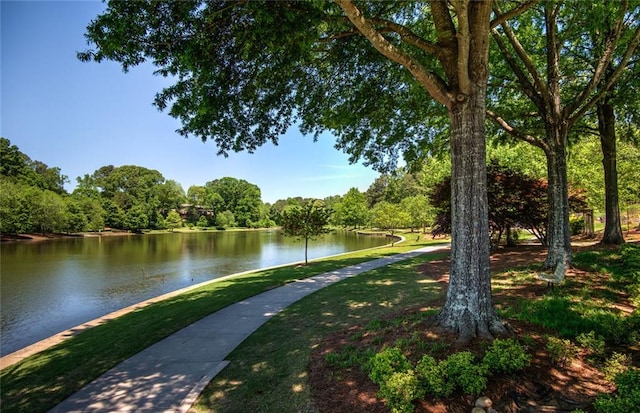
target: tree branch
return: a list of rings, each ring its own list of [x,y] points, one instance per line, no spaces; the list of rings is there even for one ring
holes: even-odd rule
[[[390,42],[373,26],[372,22],[365,18],[361,11],[355,6],[351,0],[334,0],[343,10],[351,22],[369,41],[380,53],[391,60],[404,66],[426,89],[433,98],[440,103],[448,107],[452,105],[453,99],[446,86],[440,78],[429,72],[417,61],[413,57],[399,49]]]
[[[566,108],[567,117],[583,104],[588,97],[600,83],[605,70],[612,61],[614,52],[619,43],[623,25],[623,20],[628,3],[625,0],[624,6],[619,19],[616,22],[613,28],[605,34],[604,43],[604,50],[599,60],[593,75],[592,76],[587,87],[585,87],[580,95],[571,105]]]
[[[491,22],[490,28],[492,29],[504,23],[510,19],[515,17],[523,13],[530,8],[537,4],[541,0],[532,0],[522,4],[516,8],[508,12],[502,14],[498,14],[496,18],[495,18]]]
[[[547,115],[547,119],[553,119],[554,122],[559,122],[562,112],[560,94],[560,48],[561,46],[558,41],[558,33],[557,20],[560,7],[556,4],[545,4],[545,21],[546,35],[547,79],[548,95],[547,101],[549,108]]]
[[[501,25],[507,38],[518,56],[522,62],[533,80],[533,83],[541,96],[547,96],[547,87],[540,77],[534,64],[530,57],[524,49],[522,45],[517,38],[510,25],[505,21]],[[501,13],[496,4],[493,9],[497,13]]]
[[[499,33],[496,29],[492,29],[492,33],[496,43],[507,63],[516,76],[521,86],[525,93],[532,101],[539,111],[544,112],[546,109],[544,100],[529,78],[527,78],[526,74],[517,63],[515,58],[509,51]]]
[[[453,4],[458,16],[458,30],[456,35],[458,48],[457,49],[458,54],[457,61],[457,77],[459,84],[460,92],[466,95],[470,94],[471,90],[471,84],[469,74],[470,35],[468,5],[467,0],[455,0]]]
[[[451,43],[455,36],[456,30],[447,6],[447,2],[439,0],[430,0],[430,6],[434,21],[438,37],[438,45],[447,45]]]
[[[374,18],[368,19],[374,24],[384,27],[400,35],[402,41],[435,56],[437,55],[439,51],[438,47],[434,44],[425,40],[414,33],[409,29],[402,25],[386,20]]]
[[[612,74],[607,80],[607,81],[593,97],[571,116],[570,116],[568,120],[570,126],[577,121],[601,99],[605,96],[607,92],[611,89],[626,68],[627,68],[630,61],[635,55],[640,43],[640,25],[639,25],[630,41],[622,59]]]
[[[502,129],[510,135],[518,139],[529,143],[534,146],[541,148],[543,151],[547,152],[549,149],[547,144],[542,140],[536,137],[522,132],[516,129],[512,126],[505,120],[492,111],[490,110],[486,110],[486,113],[489,118]]]

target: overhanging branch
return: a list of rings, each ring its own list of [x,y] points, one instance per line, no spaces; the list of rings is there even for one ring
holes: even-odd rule
[[[393,61],[400,64],[408,70],[425,88],[434,99],[449,108],[453,103],[453,99],[451,95],[448,91],[446,85],[440,78],[429,72],[415,59],[410,55],[399,49],[385,38],[380,31],[375,28],[372,21],[368,20],[359,9],[355,6],[351,0],[334,0],[343,10],[350,21],[369,41],[381,54]]]
[[[541,148],[543,151],[547,152],[549,149],[546,143],[542,140],[536,137],[522,132],[518,130],[511,125],[505,120],[494,112],[490,110],[486,110],[486,113],[489,118],[502,129],[510,135],[518,139],[529,143],[534,146]]]

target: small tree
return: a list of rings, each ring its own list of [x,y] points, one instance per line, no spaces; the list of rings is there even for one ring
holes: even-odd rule
[[[216,224],[219,229],[224,229],[228,227],[232,227],[237,225],[235,216],[230,210],[226,210],[221,212],[216,215]]]
[[[206,228],[209,224],[207,218],[203,215],[199,217],[197,222],[196,225],[201,228]]]
[[[372,224],[376,227],[382,229],[389,230],[392,237],[396,228],[401,228],[407,226],[411,221],[411,216],[406,212],[397,204],[393,204],[386,201],[382,201],[374,206],[372,213]]]
[[[434,209],[431,205],[428,198],[424,195],[417,195],[405,198],[401,202],[401,208],[409,215],[411,220],[410,222],[412,233],[414,228],[421,229],[422,227],[423,233],[426,233],[426,226],[432,221],[435,214]]]
[[[149,219],[147,214],[143,205],[139,204],[134,206],[124,215],[124,228],[133,232],[142,232],[142,230],[148,226]]]
[[[295,236],[305,240],[305,266],[308,262],[308,241],[324,233],[330,232],[327,227],[330,216],[330,211],[326,209],[321,201],[317,200],[315,201],[309,201],[300,206],[294,206],[284,209],[281,214],[281,224],[285,235],[290,236]]]
[[[177,211],[173,210],[171,210],[167,215],[165,222],[166,226],[172,231],[173,231],[173,229],[182,227],[182,219],[180,215]]]

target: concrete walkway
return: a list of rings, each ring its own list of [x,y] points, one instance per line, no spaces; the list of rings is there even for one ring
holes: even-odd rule
[[[75,412],[187,412],[204,387],[229,363],[225,359],[229,353],[269,319],[288,306],[304,297],[329,285],[355,275],[442,248],[442,244],[359,264],[294,282],[252,297],[227,307],[200,320],[164,339],[119,364],[52,409],[50,413]]]

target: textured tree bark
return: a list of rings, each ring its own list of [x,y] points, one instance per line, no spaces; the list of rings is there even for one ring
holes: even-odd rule
[[[622,230],[619,205],[617,167],[617,155],[615,125],[615,115],[613,106],[606,97],[597,107],[598,126],[603,156],[604,177],[605,189],[605,227],[601,244],[619,245],[625,242]]]
[[[484,130],[485,114],[484,108],[485,92],[484,87],[476,86],[476,93],[466,101],[457,104],[450,110],[451,130],[452,176],[452,236],[450,280],[445,303],[439,315],[439,322],[441,326],[457,333],[461,341],[467,341],[477,336],[491,338],[493,333],[503,333],[507,330],[494,311],[491,295],[491,275],[490,270],[488,208],[486,185],[485,140]]]
[[[545,154],[547,159],[548,179],[548,198],[549,206],[547,232],[547,242],[548,252],[543,267],[554,270],[555,278],[559,281],[564,280],[565,271],[571,264],[571,257],[572,253],[570,233],[569,218],[568,184],[566,158],[566,138],[561,131],[550,125],[547,131],[551,144]]]

